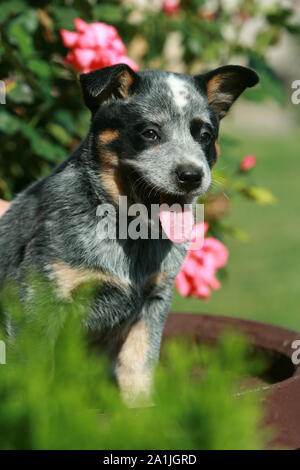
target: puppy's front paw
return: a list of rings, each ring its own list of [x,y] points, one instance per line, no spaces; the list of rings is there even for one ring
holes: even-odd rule
[[[124,402],[128,407],[133,408],[151,406],[153,406],[152,395],[152,375],[150,371],[129,371],[124,369],[121,371],[117,369],[117,378],[121,393],[122,398]]]

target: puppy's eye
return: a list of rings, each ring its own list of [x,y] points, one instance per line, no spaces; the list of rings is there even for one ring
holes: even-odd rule
[[[212,137],[209,131],[205,130],[201,130],[200,137],[201,142],[205,144],[208,144],[211,140]]]
[[[153,129],[146,129],[142,134],[143,137],[148,140],[156,141],[160,139],[160,137],[157,132]]]

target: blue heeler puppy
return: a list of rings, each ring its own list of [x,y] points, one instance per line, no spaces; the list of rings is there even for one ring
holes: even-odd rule
[[[148,239],[103,239],[97,236],[97,208],[103,204],[112,204],[118,213],[120,195],[127,196],[129,204],[142,203],[148,208],[155,204],[178,204],[182,207],[181,222],[190,223],[188,211],[184,212],[184,204],[192,202],[209,188],[211,181],[211,170],[218,157],[218,124],[233,103],[246,87],[253,87],[258,81],[257,73],[245,67],[229,65],[195,77],[161,71],[144,71],[136,73],[126,65],[120,64],[82,75],[80,79],[85,103],[92,113],[90,132],[75,151],[47,177],[33,184],[15,198],[6,214],[0,219],[0,284],[9,279],[22,283],[25,273],[32,269],[40,271],[55,284],[58,296],[71,299],[76,288],[89,281],[99,282],[102,286],[86,314],[85,327],[90,333],[99,335],[115,364],[115,375],[125,401],[132,404],[139,396],[149,396],[151,389],[151,370],[158,359],[163,328],[171,301],[174,279],[179,271],[187,249],[187,243],[174,243],[170,238]],[[166,219],[161,216],[163,229]]]

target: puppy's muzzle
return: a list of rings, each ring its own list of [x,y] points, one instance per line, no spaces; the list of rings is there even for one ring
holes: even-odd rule
[[[176,172],[177,182],[181,188],[187,191],[193,190],[197,188],[201,185],[204,175],[203,169],[192,165],[181,165],[177,167]]]

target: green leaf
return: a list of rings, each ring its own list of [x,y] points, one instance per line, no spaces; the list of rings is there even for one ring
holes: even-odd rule
[[[274,204],[278,201],[277,200],[273,194],[272,193],[272,192],[265,188],[261,187],[251,187],[246,190],[246,193],[250,198],[255,199],[256,202],[261,205],[270,205]]]
[[[0,108],[0,130],[6,134],[11,135],[15,134],[19,129],[20,127],[19,123],[19,119],[13,115],[2,108],[1,110]]]
[[[19,15],[17,17],[10,21],[8,28],[8,36],[10,41],[17,46],[22,55],[26,56],[33,55],[34,51],[32,36],[36,30],[38,25],[38,18],[36,10],[31,9],[27,9],[26,12]]]
[[[68,110],[64,109],[60,109],[55,112],[54,116],[54,120],[60,125],[64,127],[69,134],[74,134],[75,132],[75,124],[74,119],[72,113]]]
[[[91,2],[87,0],[73,0],[74,7],[78,10],[79,14],[80,17],[85,19],[86,20],[91,20],[92,18],[92,9]]]
[[[38,59],[30,59],[28,62],[28,66],[32,72],[36,74],[41,78],[49,78],[51,75],[51,66],[45,61]]]
[[[11,16],[21,12],[24,11],[25,6],[24,2],[11,0],[11,1],[4,3],[4,1],[1,5],[0,14],[0,23],[1,23],[5,21]]]
[[[93,9],[93,17],[94,17],[96,21],[111,23],[117,23],[123,19],[123,13],[121,7],[120,9],[120,5],[116,6],[112,5],[105,3],[107,4],[99,5],[95,5]]]
[[[34,51],[32,40],[30,36],[28,34],[20,25],[16,24],[13,24],[9,29],[8,35],[9,35],[10,42],[14,45],[18,47],[20,54],[26,57],[33,55]]]
[[[29,9],[27,8],[25,12],[20,15],[14,20],[13,19],[12,23],[21,27],[28,33],[33,34],[36,30],[38,26],[39,22],[37,12],[35,9]]]
[[[22,103],[27,104],[31,104],[33,101],[34,96],[33,95],[31,88],[26,83],[20,82],[15,82],[13,86],[11,87],[7,93],[8,98],[11,100],[15,103],[20,104]]]
[[[49,8],[50,14],[53,14],[55,19],[56,23],[58,29],[66,29],[73,30],[75,29],[74,24],[74,20],[75,18],[80,16],[79,12],[75,8],[69,7],[65,7],[57,6],[52,4]]]
[[[58,141],[64,146],[68,146],[72,138],[66,131],[63,127],[57,124],[53,123],[49,123],[47,126],[47,131]]]
[[[20,119],[19,120],[19,125],[20,129],[23,134],[30,142],[33,152],[44,159],[55,163],[59,161],[65,157],[66,153],[65,149],[53,143],[40,135],[38,131],[36,130],[29,124]]]
[[[218,238],[220,238],[221,233],[222,234],[226,234],[242,242],[248,242],[249,240],[249,234],[241,228],[231,224],[223,223],[218,222],[218,229],[220,233]]]

